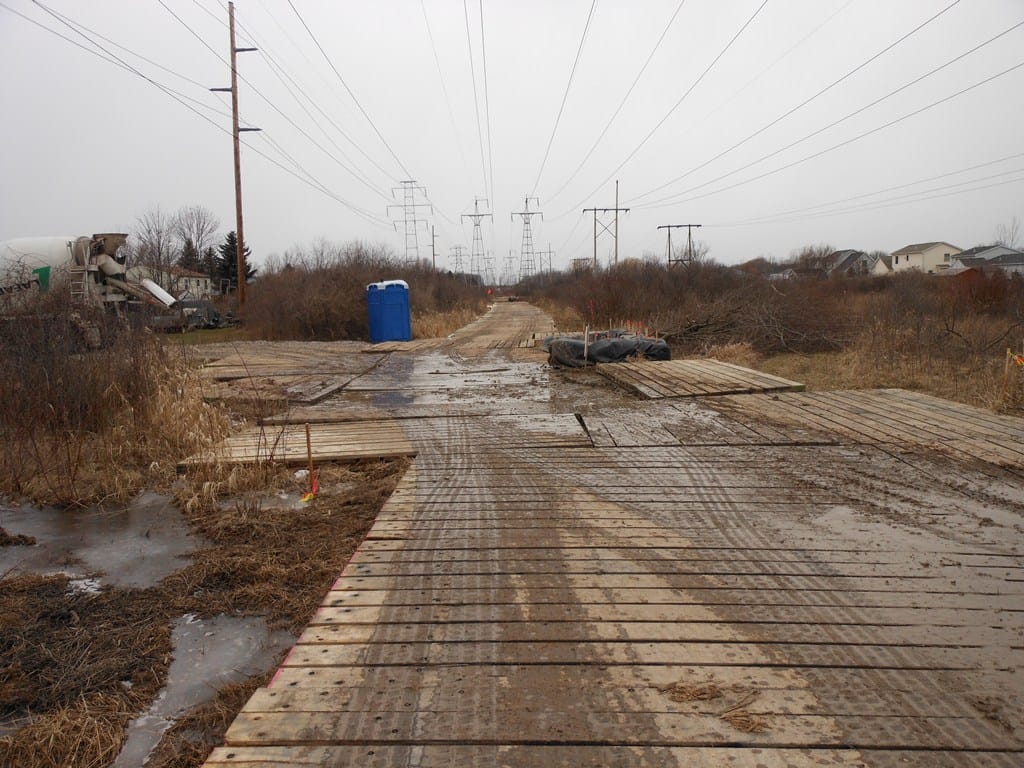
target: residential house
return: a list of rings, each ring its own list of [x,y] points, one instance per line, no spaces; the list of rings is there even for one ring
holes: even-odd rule
[[[134,280],[151,279],[180,300],[199,300],[208,298],[212,295],[211,279],[208,275],[174,266],[159,269],[145,265],[136,265],[128,268],[128,276]]]
[[[893,264],[892,256],[888,254],[878,253],[876,256],[871,268],[871,274],[876,275],[887,275],[892,273],[893,269],[892,262]]]
[[[989,273],[994,269],[1002,269],[1008,272],[1024,272],[1024,252],[1002,245],[984,245],[962,251],[952,262],[951,267],[973,267]]]
[[[932,274],[951,265],[953,258],[961,253],[961,249],[951,244],[942,241],[912,244],[892,252],[892,272],[900,272],[914,270]]]
[[[1024,252],[1006,249],[1012,252],[1002,254],[988,260],[982,268],[986,271],[990,271],[994,269],[998,269],[1009,274],[1016,274],[1024,276]]]
[[[827,260],[827,269],[829,277],[850,277],[867,274],[867,264],[869,257],[865,252],[854,249],[846,249],[831,253]]]

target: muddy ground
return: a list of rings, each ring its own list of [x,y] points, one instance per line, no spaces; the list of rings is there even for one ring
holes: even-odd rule
[[[266,679],[364,535],[404,468],[405,461],[377,461],[321,469],[321,492],[310,504],[298,502],[306,484],[284,470],[264,476],[261,490],[185,510],[170,497],[147,492],[123,508],[63,510],[11,505],[0,506],[0,524],[5,532],[0,557],[0,766],[199,766],[249,692]],[[181,480],[178,499],[188,498],[189,480]]]

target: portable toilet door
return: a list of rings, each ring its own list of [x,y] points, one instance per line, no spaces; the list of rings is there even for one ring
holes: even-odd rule
[[[402,280],[392,280],[369,284],[367,288],[367,299],[370,339],[372,343],[388,341],[411,341],[411,315],[408,284]]]

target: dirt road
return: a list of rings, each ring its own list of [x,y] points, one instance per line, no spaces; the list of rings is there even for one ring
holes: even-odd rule
[[[964,460],[891,439],[858,440],[855,433],[766,420],[713,397],[639,400],[591,371],[551,371],[540,353],[520,347],[551,322],[526,304],[498,304],[490,315],[441,345],[391,354],[330,398],[292,416],[328,423],[387,416],[397,420],[418,455],[369,535],[268,687],[257,691],[208,762],[210,766],[329,765],[364,766],[1018,766],[1024,763],[1024,551],[1024,481],[1020,467]],[[1020,428],[1013,419],[984,427]]]

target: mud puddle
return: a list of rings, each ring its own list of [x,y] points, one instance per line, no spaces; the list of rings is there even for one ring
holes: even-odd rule
[[[167,683],[148,711],[129,725],[127,738],[113,768],[138,768],[144,765],[165,732],[187,711],[212,699],[219,687],[243,681],[272,667],[279,653],[293,644],[295,639],[288,631],[268,632],[263,618],[220,615],[206,620],[187,615],[176,620],[172,631],[173,657],[168,673]]]
[[[191,534],[181,513],[166,496],[154,493],[143,493],[126,506],[117,508],[73,510],[27,506],[0,508],[0,525],[11,533],[32,536],[36,541],[36,545],[0,547],[0,573],[11,571],[42,574],[66,574],[74,580],[99,579],[100,583],[118,587],[148,588],[184,566],[184,558],[203,544]]]

